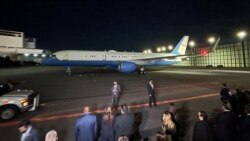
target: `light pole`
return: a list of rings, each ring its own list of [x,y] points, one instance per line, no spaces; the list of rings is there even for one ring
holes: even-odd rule
[[[147,54],[152,53],[151,49],[147,49],[142,52],[145,54]]]
[[[209,43],[212,44],[215,42],[215,38],[213,37],[209,37],[208,40]]]
[[[157,47],[156,51],[159,52],[163,51],[162,50],[161,47]]]
[[[148,48],[147,53],[152,53],[151,49],[149,49]]]
[[[193,48],[195,46],[195,42],[194,41],[190,41],[189,44],[189,46]]]
[[[246,67],[246,60],[245,53],[244,40],[243,40],[246,36],[247,35],[246,31],[241,31],[237,32],[237,36],[241,41],[242,47],[243,59],[243,63],[245,69]]]
[[[241,31],[237,32],[237,37],[242,40],[243,39],[245,38],[247,34],[246,31]]]
[[[194,54],[195,52],[195,45],[196,45],[194,41],[190,41],[189,44],[189,45],[193,51]]]
[[[168,48],[169,52],[170,51],[173,49],[173,45],[169,45]]]
[[[166,47],[164,46],[162,46],[161,49],[162,52],[165,52],[166,51]]]
[[[166,51],[166,47],[164,46],[160,47],[157,47],[156,51],[159,53],[162,53]]]
[[[196,45],[194,41],[190,41],[189,44],[190,48],[191,46],[192,54],[195,54],[196,50],[195,52],[195,45]],[[196,66],[196,61],[195,57],[192,57],[191,62],[192,65],[193,63],[193,66]]]

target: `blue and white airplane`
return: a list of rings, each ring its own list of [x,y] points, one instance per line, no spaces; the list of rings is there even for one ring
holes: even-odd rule
[[[171,53],[152,53],[130,52],[118,52],[113,50],[111,51],[92,51],[70,50],[65,50],[56,52],[51,56],[43,59],[42,64],[46,65],[57,66],[63,66],[67,67],[67,72],[71,72],[70,67],[75,66],[101,67],[105,67],[109,69],[117,70],[121,72],[135,72],[139,68],[146,66],[164,66],[174,64],[181,62],[183,57],[186,58],[185,54],[188,42],[189,36],[184,36]]]

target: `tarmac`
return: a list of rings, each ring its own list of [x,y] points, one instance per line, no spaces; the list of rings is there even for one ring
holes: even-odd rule
[[[6,81],[10,79],[15,80],[20,82],[17,88],[28,89],[32,89],[39,93],[41,97],[41,105],[36,111],[23,113],[14,119],[9,121],[0,121],[0,140],[16,141],[19,137],[17,126],[18,121],[23,118],[31,118],[33,126],[39,129],[41,133],[42,141],[46,133],[51,129],[55,129],[58,133],[60,141],[70,141],[74,140],[74,131],[75,121],[82,113],[82,107],[89,104],[98,118],[100,128],[100,122],[104,107],[111,104],[111,85],[114,80],[118,81],[122,89],[122,95],[118,104],[127,104],[130,108],[130,112],[134,114],[136,118],[135,131],[136,138],[148,138],[154,141],[156,132],[160,130],[161,121],[159,120],[164,110],[168,110],[169,103],[174,103],[177,110],[177,120],[180,127],[180,133],[179,137],[181,141],[188,141],[192,140],[193,126],[196,120],[197,111],[203,110],[207,112],[211,121],[221,109],[221,105],[218,93],[223,82],[227,83],[231,89],[238,87],[245,89],[249,89],[248,83],[250,78],[250,71],[241,71],[210,69],[172,68],[168,68],[157,70],[146,71],[146,75],[139,75],[135,73],[122,73],[101,69],[77,68],[73,70],[73,75],[69,76],[65,75],[64,68],[58,67],[34,66],[36,67],[5,68],[0,70],[1,81]],[[157,91],[157,101],[158,107],[148,108],[148,100],[146,86],[146,82],[150,79],[155,79]]]

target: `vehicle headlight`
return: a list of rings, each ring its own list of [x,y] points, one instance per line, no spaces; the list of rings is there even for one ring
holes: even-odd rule
[[[21,101],[21,105],[24,106],[28,106],[28,104],[29,104],[27,99],[22,99]]]

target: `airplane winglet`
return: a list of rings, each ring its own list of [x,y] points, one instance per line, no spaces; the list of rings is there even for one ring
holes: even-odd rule
[[[220,40],[220,37],[219,37],[212,48],[211,52],[214,52],[216,49]]]

